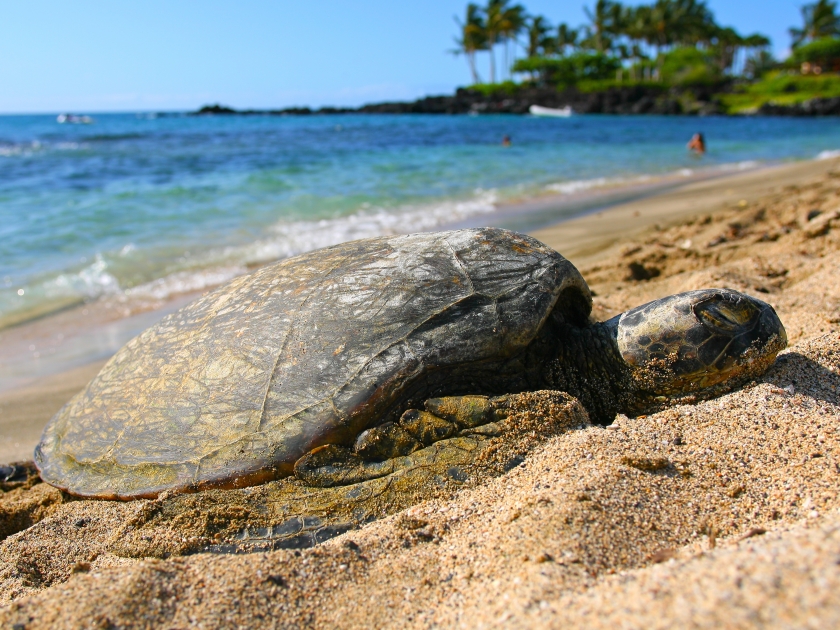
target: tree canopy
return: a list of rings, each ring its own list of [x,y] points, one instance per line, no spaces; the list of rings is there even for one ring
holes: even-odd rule
[[[701,77],[706,81],[737,71],[755,72],[768,66],[772,61],[768,51],[770,40],[761,34],[741,35],[734,29],[717,23],[705,0],[654,0],[649,4],[629,6],[614,0],[596,0],[593,6],[584,8],[588,22],[577,27],[562,23],[554,27],[545,16],[529,14],[524,6],[507,0],[487,0],[487,5],[467,4],[465,19],[456,18],[459,29],[457,52],[466,55],[474,82],[480,81],[476,65],[476,53],[487,53],[490,83],[497,81],[497,53],[502,50],[507,72],[529,73],[532,80],[547,81],[570,80],[570,68],[575,70],[577,78],[603,77],[605,73],[620,77],[626,72],[631,79],[657,80],[662,78],[667,57],[671,59],[667,71],[672,76]],[[802,9],[805,24],[800,41],[811,41],[815,33],[836,35],[840,23],[836,17],[835,3],[830,0],[819,1]],[[680,62],[694,67],[701,62],[709,67],[708,71],[673,70]],[[672,54],[682,48],[698,51]],[[520,49],[525,57],[511,59]]]
[[[797,64],[808,63],[828,67],[840,64],[840,38],[825,37],[814,40],[795,49],[792,56],[792,63]]]
[[[792,44],[794,49],[805,43],[828,37],[835,37],[840,35],[840,18],[837,14],[837,3],[830,0],[819,0],[814,3],[802,6],[801,11],[803,22],[803,27],[789,29],[793,40]]]

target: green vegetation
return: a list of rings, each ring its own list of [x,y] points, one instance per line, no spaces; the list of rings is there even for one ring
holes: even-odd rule
[[[659,86],[690,98],[696,89],[707,95],[710,89],[719,92],[715,99],[729,112],[752,111],[766,102],[794,103],[814,98],[840,95],[840,43],[840,21],[835,0],[818,0],[801,8],[802,26],[790,29],[794,47],[791,57],[782,64],[771,57],[769,39],[761,34],[744,35],[717,23],[705,0],[654,0],[652,4],[626,6],[614,0],[596,0],[594,6],[584,8],[588,22],[576,28],[564,23],[553,26],[545,16],[530,15],[522,5],[505,0],[488,0],[487,5],[468,3],[464,20],[456,19],[459,29],[456,53],[466,56],[476,89],[485,94],[514,94],[523,87],[538,86],[565,89],[573,85],[582,91],[595,91],[624,86]],[[482,83],[478,68],[482,59],[488,62],[490,83]],[[504,61],[501,73],[497,73],[499,54]],[[503,83],[497,83],[497,74],[503,74]]]
[[[840,97],[840,75],[832,74],[824,74],[819,76],[792,74],[774,70],[756,82],[736,86],[731,93],[717,95],[728,114],[753,113],[765,103],[788,105],[807,101],[814,98],[823,98]]]
[[[465,54],[475,83],[481,82],[476,63],[479,53],[486,53],[489,63],[490,83],[496,83],[497,56],[502,49],[508,80],[515,74],[524,75],[524,81],[562,85],[583,81],[603,79],[610,73],[618,81],[668,81],[670,76],[679,83],[712,82],[744,63],[749,56],[765,52],[770,42],[762,35],[741,36],[734,29],[717,24],[704,0],[657,0],[651,5],[627,6],[612,0],[597,0],[593,8],[585,8],[589,23],[576,28],[563,23],[554,28],[545,16],[529,15],[523,6],[506,0],[489,0],[487,5],[467,4],[465,20],[456,19],[459,29],[455,54]],[[518,51],[526,53],[520,59],[510,59]]]
[[[471,89],[475,90],[481,93],[485,96],[500,95],[515,95],[519,90],[521,86],[513,81],[510,80],[497,83],[478,83],[471,86]]]
[[[840,62],[840,38],[831,38],[825,37],[813,41],[794,50],[791,59],[792,63],[796,66],[800,66],[804,63],[808,63],[823,68],[835,70]]]
[[[662,55],[660,69],[662,80],[669,85],[686,86],[713,85],[719,83],[723,77],[723,73],[710,51],[688,46],[683,46],[674,49]]]
[[[616,72],[621,66],[620,60],[601,53],[578,52],[571,55],[560,57],[551,57],[537,56],[520,59],[516,61],[513,67],[514,72],[523,73],[527,72],[540,77],[541,82],[548,83],[562,87],[573,85],[580,81],[606,79],[614,77]]]
[[[622,87],[642,87],[649,91],[658,91],[665,92],[669,89],[664,83],[656,81],[634,80],[627,80],[617,81],[613,78],[609,79],[595,80],[586,80],[580,81],[574,85],[581,93],[589,93],[602,92],[613,88]]]
[[[804,5],[801,9],[803,21],[803,28],[791,28],[790,33],[793,39],[792,46],[795,50],[804,43],[827,37],[835,37],[840,35],[840,17],[836,14],[837,3],[829,0],[819,0],[815,3]]]

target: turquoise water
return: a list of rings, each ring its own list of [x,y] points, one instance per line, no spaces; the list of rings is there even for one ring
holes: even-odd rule
[[[94,116],[93,125],[58,124],[54,116],[0,116],[0,326],[64,306],[104,297],[161,300],[178,293],[218,284],[254,265],[353,238],[430,229],[464,221],[491,224],[504,221],[496,212],[501,203],[552,193],[569,194],[587,188],[682,171],[811,158],[840,148],[840,119],[709,118],[581,116],[557,120],[507,116],[469,116],[159,117],[123,114]],[[686,154],[684,143],[698,129],[706,134],[710,152],[701,160]],[[511,135],[513,147],[500,147],[502,135]]]

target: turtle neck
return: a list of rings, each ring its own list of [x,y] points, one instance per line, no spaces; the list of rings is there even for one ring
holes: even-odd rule
[[[630,407],[636,389],[631,376],[630,369],[621,358],[616,341],[617,318],[580,327],[555,318],[549,321],[532,347],[532,379],[540,382],[542,387],[564,391],[578,398],[587,410],[593,423],[609,424],[618,412]]]

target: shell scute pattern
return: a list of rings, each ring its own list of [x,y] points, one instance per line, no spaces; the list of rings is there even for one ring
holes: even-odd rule
[[[572,286],[588,299],[589,291],[576,269],[558,254],[531,238],[503,230],[483,229],[381,238],[342,244],[269,266],[211,293],[171,315],[130,342],[106,366],[101,373],[50,422],[35,457],[44,476],[53,484],[86,496],[152,496],[163,488],[186,488],[251,483],[287,473],[300,455],[323,443],[346,442],[393,408],[431,369],[446,370],[467,362],[492,360],[520,351],[533,339],[563,289]]]

